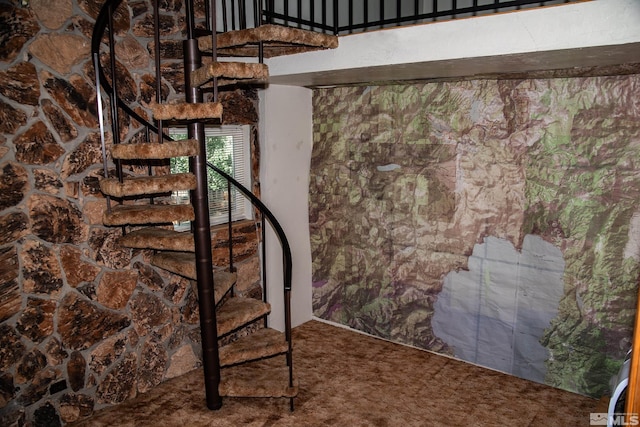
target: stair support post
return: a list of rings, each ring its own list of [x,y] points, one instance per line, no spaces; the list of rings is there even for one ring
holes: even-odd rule
[[[208,203],[208,192],[205,135],[204,122],[193,122],[188,125],[188,138],[199,140],[200,148],[199,155],[190,159],[190,168],[196,177],[197,188],[191,191],[192,203],[194,207],[195,219],[193,223],[193,231],[195,244],[197,281],[205,382],[206,400],[207,408],[214,410],[222,407],[222,399],[219,393],[220,375],[220,366],[217,333],[217,328],[214,293],[214,284],[212,264],[211,233]],[[201,56],[197,44],[197,40],[192,38],[184,41],[185,93],[187,103],[203,102],[202,92],[196,87],[192,87],[190,80],[190,73],[202,65]]]

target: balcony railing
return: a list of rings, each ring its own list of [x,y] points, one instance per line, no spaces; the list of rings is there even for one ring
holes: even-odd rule
[[[222,11],[218,28],[223,31],[255,27],[263,23],[269,23],[340,35],[349,34],[379,29],[455,19],[576,2],[587,0],[435,0],[252,0],[251,0],[219,0]]]

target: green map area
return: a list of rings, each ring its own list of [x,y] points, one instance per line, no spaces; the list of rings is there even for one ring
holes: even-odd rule
[[[532,234],[550,244],[565,259],[560,300],[552,302],[558,313],[536,338],[548,353],[544,383],[598,398],[608,391],[608,383],[629,348],[636,304],[640,257],[640,126],[639,75],[626,76],[535,80],[489,80],[385,86],[315,89],[314,94],[314,148],[312,157],[310,191],[310,220],[314,284],[313,305],[315,315],[391,340],[449,354],[456,354],[455,346],[435,334],[432,325],[435,306],[448,273],[467,270],[474,247],[489,237],[506,241],[521,251],[524,237]],[[504,290],[518,287],[497,270],[491,280]]]

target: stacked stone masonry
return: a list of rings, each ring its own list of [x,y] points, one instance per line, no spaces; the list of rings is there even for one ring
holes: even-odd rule
[[[0,426],[61,425],[88,417],[97,409],[120,402],[152,388],[163,381],[198,367],[200,363],[200,338],[196,286],[191,281],[152,267],[149,263],[150,252],[121,248],[116,241],[122,230],[104,227],[100,219],[107,204],[97,185],[103,169],[93,72],[89,46],[93,24],[102,0],[32,0],[24,7],[17,1],[0,4],[0,27],[12,30],[0,33]],[[149,117],[144,105],[155,98],[151,34],[151,4],[145,0],[136,0],[119,7],[116,16],[116,48],[118,81],[124,98],[141,114]],[[237,292],[242,295],[260,296],[260,278],[257,252],[259,233],[251,223],[234,228],[234,240],[241,243],[235,259],[240,272]],[[257,125],[256,94],[235,91],[220,94],[226,112],[225,123]],[[182,2],[162,2],[162,33],[176,41],[183,37]],[[167,74],[162,87],[163,97],[181,99],[181,52],[174,52],[173,58],[161,64]],[[120,125],[120,137],[127,142],[141,141],[143,133],[139,124],[124,119]],[[214,256],[219,266],[228,263],[227,231],[218,231]],[[259,191],[256,131],[252,131],[254,190]],[[130,165],[124,172],[137,175],[143,168]]]

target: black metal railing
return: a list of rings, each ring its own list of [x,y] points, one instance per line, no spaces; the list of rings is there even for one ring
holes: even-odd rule
[[[220,0],[222,8],[221,29],[225,31],[258,27],[262,22],[339,35],[349,34],[392,27],[455,19],[576,2],[584,0],[394,0],[299,0]]]

